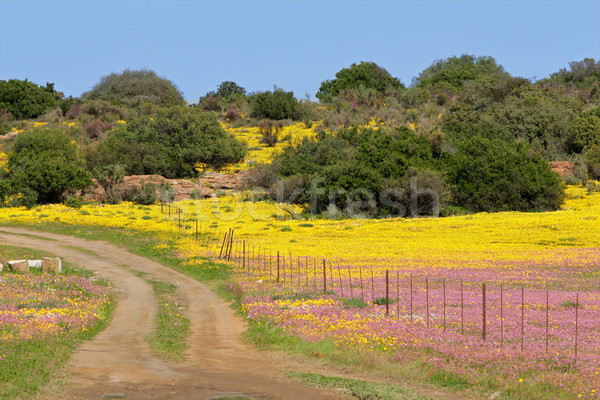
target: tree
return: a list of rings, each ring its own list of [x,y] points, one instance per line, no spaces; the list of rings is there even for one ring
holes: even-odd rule
[[[592,113],[589,112],[584,114],[572,121],[569,127],[569,133],[568,138],[571,149],[575,152],[579,153],[585,149],[589,149],[595,146],[600,146],[600,118]]]
[[[358,64],[354,63],[348,68],[344,68],[336,73],[336,79],[323,81],[316,96],[321,102],[328,102],[339,95],[341,91],[346,90],[358,89],[361,87],[372,89],[380,93],[384,93],[389,90],[396,91],[404,87],[399,79],[391,76],[389,72],[385,69],[372,62],[363,62]]]
[[[294,96],[293,92],[286,92],[281,89],[275,89],[273,92],[267,91],[254,94],[250,97],[251,113],[252,118],[280,120],[289,119],[296,120],[300,118],[300,110],[298,101]]]
[[[476,136],[460,144],[457,154],[450,163],[448,177],[455,204],[476,211],[484,211],[488,212],[513,210],[518,211],[539,210],[543,211],[559,209],[564,199],[563,184],[558,175],[551,170],[548,163],[539,154],[534,152],[525,144],[486,139]]]
[[[484,78],[493,79],[508,75],[501,66],[497,64],[494,58],[485,56],[479,57],[464,54],[460,57],[450,57],[446,59],[436,61],[429,67],[420,74],[416,81],[417,85],[423,87],[438,85],[445,85],[451,88],[461,88],[466,82]]]
[[[105,165],[116,164],[124,166],[127,174],[157,174],[170,178],[194,177],[198,174],[194,166],[199,163],[218,169],[227,164],[242,160],[246,152],[245,146],[222,128],[214,115],[209,113],[204,113],[195,108],[171,107],[157,111],[154,117],[139,117],[113,130],[99,146],[97,165]]]
[[[34,83],[24,80],[11,79],[7,81],[0,80],[0,109],[3,109],[10,113],[15,119],[22,119],[37,118],[53,108],[56,103],[55,93],[53,84],[47,83],[45,87],[39,86]]]
[[[17,137],[8,158],[9,178],[14,192],[31,191],[37,195],[37,202],[44,204],[61,202],[67,195],[84,188],[92,184],[90,175],[82,166],[82,162],[77,152],[77,147],[66,134],[60,130],[46,129],[31,129]]]
[[[124,104],[130,106],[134,106],[144,102],[148,102],[163,106],[184,105],[185,103],[182,93],[179,90],[172,82],[164,78],[158,77],[154,71],[148,70],[131,70],[127,69],[120,73],[112,73],[101,78],[100,82],[93,87],[91,91],[87,92],[82,95],[82,99],[93,100],[105,100],[117,104]]]

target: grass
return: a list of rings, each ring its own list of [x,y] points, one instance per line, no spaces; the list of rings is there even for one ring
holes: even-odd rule
[[[145,338],[150,345],[155,355],[161,359],[171,361],[185,361],[185,352],[189,346],[186,341],[190,333],[190,320],[183,315],[184,306],[177,302],[178,294],[176,285],[171,283],[152,279],[147,279],[154,291],[158,305],[158,313],[155,318],[155,331],[150,335]]]
[[[91,329],[74,336],[45,338],[41,339],[13,341],[5,343],[7,347],[7,356],[2,362],[2,368],[0,368],[0,398],[4,400],[29,398],[54,389],[61,384],[64,377],[64,367],[72,353],[76,351],[81,342],[92,338],[106,327],[110,321],[115,304],[114,297],[111,296],[111,301],[103,308],[98,310],[99,322]],[[43,257],[56,257],[52,253],[15,247],[0,245],[0,254],[3,259],[39,259]],[[63,262],[63,275],[92,276],[93,272],[67,262]],[[95,283],[108,285],[107,281],[99,280]]]
[[[303,373],[288,371],[287,375],[308,385],[320,388],[329,388],[361,400],[432,400],[433,398],[416,393],[412,390],[395,385],[387,383],[368,382],[363,380],[343,378],[341,377],[332,377],[319,374],[307,373]]]

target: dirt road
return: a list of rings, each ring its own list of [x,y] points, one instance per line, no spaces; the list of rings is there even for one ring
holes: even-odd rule
[[[17,246],[51,251],[66,260],[97,272],[98,276],[110,279],[117,294],[117,305],[112,323],[92,340],[83,344],[70,361],[72,373],[67,391],[53,397],[63,399],[90,399],[113,398],[142,399],[199,399],[228,398],[295,399],[338,399],[333,393],[310,388],[286,378],[281,369],[290,367],[285,360],[278,360],[241,343],[240,338],[244,327],[242,322],[227,305],[203,284],[156,262],[130,253],[114,245],[99,241],[88,241],[72,237],[17,228],[1,227],[0,232],[0,243]],[[175,283],[187,303],[192,333],[189,339],[188,361],[182,364],[167,363],[153,357],[143,338],[152,331],[156,305],[152,289],[145,280],[133,274],[123,265],[148,273],[150,277]]]

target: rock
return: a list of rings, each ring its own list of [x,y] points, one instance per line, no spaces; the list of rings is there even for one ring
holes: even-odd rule
[[[7,261],[10,267],[13,271],[24,272],[28,272],[29,270],[29,265],[27,260],[15,260],[11,261]]]
[[[56,258],[44,257],[43,261],[42,272],[47,273],[55,273],[60,274],[62,271],[62,265],[60,258]]]
[[[574,165],[572,162],[564,161],[553,161],[555,162],[550,162],[550,166],[553,171],[558,173],[563,177],[567,175],[572,175],[574,172]]]
[[[120,188],[124,190],[129,187],[137,187],[141,188],[141,181],[158,185],[164,182],[169,184],[176,192],[175,201],[187,200],[192,198],[192,192],[199,191],[203,197],[215,197],[215,193],[211,189],[212,186],[203,179],[199,179],[199,184],[190,180],[178,179],[168,179],[158,175],[131,175],[133,176],[125,176]],[[102,201],[104,197],[104,189],[94,180],[94,185],[91,189],[85,196],[87,200],[93,200]],[[157,187],[157,200],[160,200],[160,191]]]
[[[34,267],[37,268],[41,268],[43,263],[43,261],[41,260],[28,260],[28,264],[30,268]]]
[[[496,392],[495,392],[491,395],[489,399],[492,400],[494,400],[499,399],[502,393],[503,392],[498,391]]]

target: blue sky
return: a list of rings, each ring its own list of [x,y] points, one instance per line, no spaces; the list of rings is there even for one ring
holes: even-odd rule
[[[407,85],[435,60],[452,55],[469,54],[493,56],[512,75],[541,79],[577,60],[587,57],[600,59],[600,1],[573,0],[413,1],[372,0],[234,1],[170,0],[119,1],[97,0],[0,0],[0,79],[28,79],[39,84],[55,82],[55,88],[69,95],[77,96],[93,87],[102,76],[127,69],[150,68],[175,83],[190,102],[227,80],[235,81],[250,91],[273,90],[273,84],[291,91],[300,99],[309,94],[312,100],[322,81],[333,78],[336,72],[354,62],[374,61]]]

